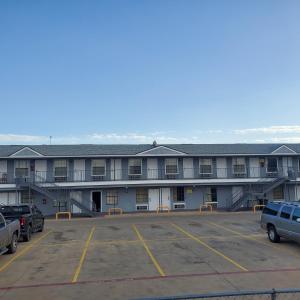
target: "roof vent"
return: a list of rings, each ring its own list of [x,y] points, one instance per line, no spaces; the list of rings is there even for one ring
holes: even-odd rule
[[[152,146],[153,144],[153,147],[156,147],[157,145],[157,143],[154,139]]]

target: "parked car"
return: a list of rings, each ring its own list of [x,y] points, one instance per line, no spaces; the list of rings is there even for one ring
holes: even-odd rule
[[[44,228],[44,217],[40,210],[39,211],[35,205],[27,204],[20,204],[22,205],[4,206],[0,206],[0,211],[7,220],[13,220],[18,219],[20,223],[20,227],[21,231],[20,234],[24,241],[30,241],[32,233],[38,232],[42,232]]]
[[[275,243],[280,242],[281,237],[296,241],[300,243],[300,202],[269,202],[263,210],[261,218],[261,227],[267,231],[268,235],[270,241]]]
[[[15,253],[17,249],[17,246],[20,233],[20,224],[18,220],[12,220],[14,221],[6,220],[4,217],[0,212],[0,255],[6,253],[6,252],[11,253]]]

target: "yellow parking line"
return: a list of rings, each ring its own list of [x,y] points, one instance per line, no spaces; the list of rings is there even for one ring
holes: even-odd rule
[[[72,281],[73,283],[76,282],[77,282],[77,280],[81,271],[82,266],[86,256],[87,251],[89,246],[95,230],[95,225],[91,230],[87,240],[86,241],[82,254],[80,259],[79,264],[74,274]]]
[[[33,241],[25,248],[12,257],[11,259],[2,266],[0,268],[0,272],[4,271],[7,267],[13,263],[16,259],[23,255],[27,252],[36,244],[47,236],[53,231],[51,230],[43,235],[37,239]]]
[[[240,269],[244,271],[249,271],[244,267],[242,266],[238,263],[232,259],[225,255],[219,251],[213,248],[199,238],[191,234],[185,230],[181,227],[173,223],[172,222],[172,226],[176,228],[179,231],[183,233],[189,237],[190,238],[199,243],[203,246],[210,250],[216,254],[220,256],[234,265]]]
[[[252,235],[249,235],[243,234],[235,230],[225,227],[213,222],[205,222],[209,225],[217,227],[229,232],[234,233],[239,236],[246,239],[255,241],[256,242],[264,245],[281,251],[287,253],[289,253],[294,256],[299,257],[300,257],[300,255],[289,250],[290,249],[285,249],[281,247],[279,247],[274,244],[270,242],[266,242],[259,240]]]
[[[153,263],[157,270],[161,276],[166,276],[164,272],[158,262],[153,255],[146,243],[141,234],[135,225],[133,224],[132,226],[139,240],[140,240],[144,247],[146,251]]]

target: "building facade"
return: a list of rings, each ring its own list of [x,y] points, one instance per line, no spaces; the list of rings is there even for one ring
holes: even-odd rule
[[[218,209],[236,210],[242,207],[248,207],[262,200],[283,200],[296,201],[300,200],[300,144],[188,144],[158,145],[154,143],[153,145],[42,145],[26,146],[4,145],[0,146],[0,204],[35,203],[45,215],[52,215],[59,211],[69,211],[91,215],[107,212],[110,207],[122,208],[125,212],[146,211],[154,211],[160,206],[166,206],[173,210],[188,210],[197,209],[206,202],[215,202]]]

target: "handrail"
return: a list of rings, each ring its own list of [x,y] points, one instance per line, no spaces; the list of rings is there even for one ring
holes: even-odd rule
[[[176,173],[168,174],[164,168],[152,168],[142,169],[141,174],[129,174],[129,170],[126,168],[111,170],[106,169],[102,174],[92,174],[92,170],[68,170],[65,176],[55,176],[54,171],[41,171],[29,172],[28,176],[24,177],[15,177],[14,172],[0,172],[0,184],[9,183],[28,182],[32,182],[37,184],[50,183],[77,182],[108,181],[147,180],[167,180],[180,179],[184,180],[197,179],[238,179],[247,178],[256,179],[258,184],[265,182],[267,178],[273,179],[280,178],[293,179],[297,177],[296,174],[300,173],[298,170],[290,168],[287,169],[279,168],[273,172],[267,172],[267,170],[260,168],[245,168],[243,172],[234,172],[234,168],[220,168],[212,167],[210,174],[205,170],[206,173],[202,173],[197,166],[191,168],[179,168]]]

